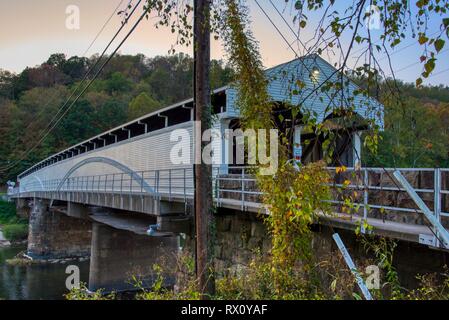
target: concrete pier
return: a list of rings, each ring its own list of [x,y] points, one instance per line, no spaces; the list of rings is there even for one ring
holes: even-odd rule
[[[49,200],[35,199],[31,209],[29,224],[28,247],[27,254],[33,258],[40,259],[47,259],[89,256],[90,252],[91,238],[91,222],[87,220],[78,219],[67,216],[60,212],[49,209]]]
[[[93,291],[104,288],[104,292],[132,290],[137,288],[132,280],[133,276],[142,281],[144,287],[150,287],[156,276],[152,265],[157,264],[161,265],[166,273],[164,276],[167,280],[165,284],[169,285],[174,282],[175,262],[175,258],[178,248],[178,241],[177,237],[152,237],[145,235],[139,235],[132,232],[116,229],[94,221],[92,231],[92,241],[91,258],[89,278],[89,290]]]

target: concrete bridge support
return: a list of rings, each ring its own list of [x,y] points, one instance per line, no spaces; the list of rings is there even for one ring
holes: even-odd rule
[[[135,276],[143,282],[144,287],[150,287],[156,275],[153,270],[153,264],[160,264],[168,273],[164,275],[167,280],[168,285],[174,283],[175,263],[175,255],[178,249],[178,238],[174,236],[168,237],[151,237],[147,235],[136,234],[132,232],[116,229],[94,221],[92,229],[92,237],[91,258],[89,278],[89,290],[94,291],[99,289],[103,289],[107,292],[114,291],[120,291],[136,289],[135,285],[132,281],[132,276]]]
[[[31,209],[29,224],[28,247],[28,255],[37,259],[46,259],[89,256],[90,252],[91,238],[91,222],[86,220],[69,217],[60,212],[49,209],[49,200],[35,199]]]
[[[16,212],[18,216],[24,219],[29,219],[30,215],[30,208],[28,204],[29,199],[23,199],[19,198],[15,200],[16,208]]]

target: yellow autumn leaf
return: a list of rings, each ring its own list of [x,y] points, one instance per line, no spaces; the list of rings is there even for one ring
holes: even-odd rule
[[[336,169],[336,173],[338,174],[346,171],[347,169],[347,167],[343,165],[344,166],[337,167]]]

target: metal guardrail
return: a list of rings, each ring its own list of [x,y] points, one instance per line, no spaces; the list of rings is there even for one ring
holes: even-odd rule
[[[415,188],[414,190],[420,194],[431,194],[433,199],[433,213],[436,219],[441,223],[442,217],[449,217],[449,213],[442,210],[442,200],[445,195],[449,195],[449,190],[443,188],[443,173],[446,177],[445,188],[449,188],[449,168],[402,168],[398,169],[392,168],[345,168],[344,172],[336,173],[342,168],[332,167],[327,168],[334,181],[328,184],[334,192],[334,197],[336,194],[335,190],[339,190],[339,192],[347,192],[355,191],[359,193],[358,201],[352,201],[351,205],[358,208],[357,212],[365,222],[368,219],[370,210],[375,209],[395,213],[423,213],[409,199],[412,204],[408,206],[403,206],[387,205],[380,203],[373,202],[373,194],[378,193],[404,193],[404,200],[409,198],[407,190],[400,185],[393,176],[393,172],[397,170],[406,175],[412,173],[424,173],[428,175],[433,175],[433,182],[431,188]],[[256,180],[251,174],[251,168],[245,167],[230,167],[232,171],[224,175],[219,175],[215,178],[218,182],[215,186],[215,200],[218,206],[230,198],[239,203],[242,210],[250,206],[254,206],[254,199],[248,201],[248,195],[262,195],[262,193],[254,190],[254,188],[248,188],[249,183],[255,184]],[[337,197],[327,201],[336,206],[342,206],[346,204],[343,195],[339,199],[337,191]],[[230,189],[229,187],[225,188],[220,187],[225,181],[232,181],[240,186]],[[438,239],[434,238],[421,240],[427,244],[432,243],[438,247]],[[377,183],[372,183],[371,179],[374,174],[378,175],[378,179]],[[364,232],[364,226],[362,225],[362,232]],[[345,184],[342,180],[348,180]],[[437,233],[438,230],[432,230]],[[377,196],[378,199],[383,197]]]
[[[193,180],[193,171],[192,167],[184,167],[182,168],[154,170],[135,172],[131,175],[126,173],[114,173],[97,175],[68,177],[67,179],[56,179],[40,181],[36,180],[31,183],[21,186],[15,188],[7,193],[10,195],[16,195],[22,193],[43,191],[48,192],[55,191],[65,191],[69,192],[73,191],[82,192],[106,192],[122,194],[135,193],[151,193],[157,196],[177,197],[181,197],[185,198],[193,196],[194,191]]]

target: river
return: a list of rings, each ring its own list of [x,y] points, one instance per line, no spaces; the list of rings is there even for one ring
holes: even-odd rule
[[[24,266],[11,266],[6,264],[6,260],[13,258],[19,253],[26,250],[26,245],[15,245],[7,248],[0,248],[0,300],[4,299],[9,300],[21,300],[23,299],[30,300],[48,299],[53,300],[64,299],[63,294],[68,293],[65,285],[66,277],[68,276],[65,272],[66,268],[69,263],[64,264],[59,263],[40,265],[37,264]],[[76,260],[76,264],[80,269],[80,280],[85,283],[88,283],[89,267],[89,261],[80,262]]]

